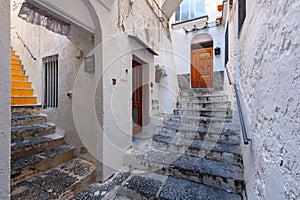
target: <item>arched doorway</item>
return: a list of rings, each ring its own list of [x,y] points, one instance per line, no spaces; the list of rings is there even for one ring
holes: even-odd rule
[[[197,37],[196,37],[192,40],[191,49],[191,87],[194,88],[213,88],[214,84],[213,79],[213,41],[210,36],[206,35],[201,35]]]

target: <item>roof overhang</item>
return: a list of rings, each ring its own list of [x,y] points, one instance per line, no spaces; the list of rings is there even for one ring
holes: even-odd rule
[[[88,8],[85,4],[84,0],[72,0],[72,4],[68,4],[70,3],[70,1],[52,0],[25,0],[28,2],[32,4],[42,10],[47,12],[50,15],[68,24],[71,24],[76,26],[92,34],[95,34],[96,29],[94,24],[93,19]]]

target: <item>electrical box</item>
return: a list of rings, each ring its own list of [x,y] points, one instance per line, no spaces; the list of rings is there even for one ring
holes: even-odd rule
[[[86,73],[94,73],[95,71],[95,57],[93,54],[92,56],[86,57],[85,60],[85,67],[84,69]]]

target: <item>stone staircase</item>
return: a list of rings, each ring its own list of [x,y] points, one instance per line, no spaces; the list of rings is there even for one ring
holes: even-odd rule
[[[95,182],[95,165],[81,159],[75,158],[74,147],[70,145],[65,144],[64,137],[64,132],[55,128],[55,125],[47,122],[47,117],[40,114],[41,106],[35,105],[20,106],[16,105],[12,106],[12,112],[11,149],[11,199],[29,200],[38,199],[70,199],[86,187],[86,186]]]
[[[77,196],[75,200],[84,199],[134,199],[165,199],[170,200],[185,199],[192,200],[196,199],[211,200],[238,200],[243,199],[245,184],[243,178],[243,169],[242,158],[240,148],[240,138],[238,134],[232,127],[232,112],[226,95],[221,92],[209,91],[203,92],[195,90],[180,91],[176,108],[173,115],[168,116],[164,123],[151,140],[145,141],[135,146],[128,151],[124,159],[129,171],[119,174],[113,179],[103,185],[93,185]]]
[[[28,81],[28,76],[25,75],[26,73],[19,57],[13,49],[11,47],[10,52],[10,59],[11,71],[10,69],[11,75],[11,104],[14,105],[33,105],[37,103],[37,100],[35,96],[34,97],[34,92],[32,88],[32,83]]]

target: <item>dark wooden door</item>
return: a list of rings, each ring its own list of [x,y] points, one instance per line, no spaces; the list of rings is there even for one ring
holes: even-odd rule
[[[142,100],[143,100],[142,95],[142,65],[139,63],[135,61],[133,61],[132,64],[133,71],[132,78],[132,89],[133,93],[132,98],[132,111],[133,129],[133,133],[134,135],[142,131],[142,118],[143,120],[142,111],[142,105],[143,107]]]
[[[213,86],[213,49],[212,47],[210,48],[198,48],[192,49],[191,62],[191,82],[192,88],[212,88]]]

